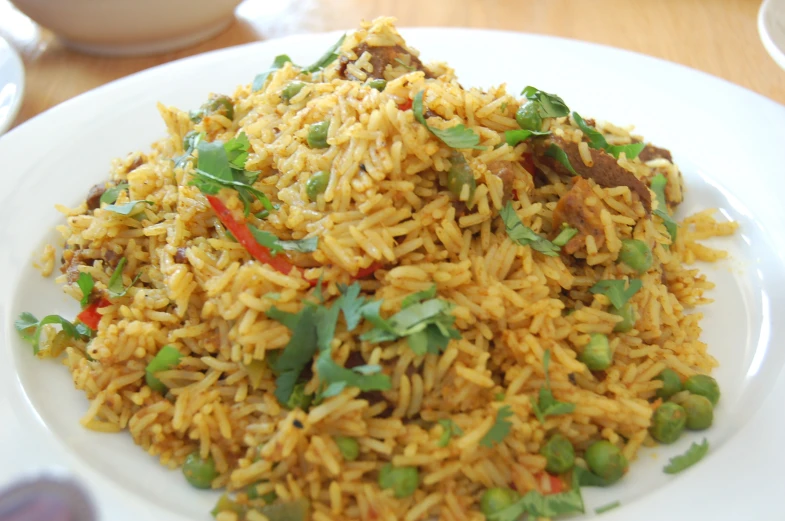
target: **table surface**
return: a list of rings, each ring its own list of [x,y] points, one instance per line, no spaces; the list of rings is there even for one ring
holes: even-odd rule
[[[399,18],[399,26],[450,26],[487,28],[553,35],[594,42],[636,51],[693,67],[750,89],[785,104],[785,74],[767,54],[760,41],[757,30],[758,0],[318,0],[247,0],[237,8],[237,18],[225,32],[198,45],[175,52],[146,57],[116,58],[89,56],[64,48],[48,30],[39,27],[18,11],[6,0],[0,0],[0,34],[18,50],[26,65],[26,89],[24,102],[15,124],[19,124],[61,102],[113,80],[162,63],[220,48],[292,34],[354,28],[361,19],[371,19],[382,14]]]

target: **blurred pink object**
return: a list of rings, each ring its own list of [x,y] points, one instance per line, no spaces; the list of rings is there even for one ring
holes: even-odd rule
[[[242,0],[58,0],[10,0],[18,9],[41,25],[51,30],[68,46],[87,53],[106,55],[136,55],[160,53],[196,44],[217,34],[227,28],[234,18],[234,9]]]
[[[69,480],[47,477],[43,477],[19,482],[5,489],[0,489],[0,521],[96,521],[95,512],[85,491],[73,481]]]

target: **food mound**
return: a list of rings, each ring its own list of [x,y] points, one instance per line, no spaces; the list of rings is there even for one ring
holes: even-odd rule
[[[641,446],[675,442],[685,429],[702,430],[711,426],[720,388],[708,374],[717,364],[699,338],[701,313],[686,311],[710,301],[703,294],[714,286],[690,264],[726,256],[696,241],[735,232],[736,224],[714,220],[711,209],[677,222],[672,215],[685,195],[682,177],[669,152],[645,142],[628,130],[579,115],[558,96],[529,86],[516,96],[501,86],[484,90],[462,86],[448,65],[423,63],[387,19],[379,19],[344,37],[312,66],[296,65],[285,55],[231,96],[214,94],[196,111],[159,107],[169,136],[113,164],[109,180],[92,187],[85,202],[65,213],[60,283],[83,307],[75,321],[51,314],[42,320],[23,312],[16,326],[40,357],[61,357],[91,404],[81,421],[86,428],[106,432],[128,431],[138,445],[172,469],[179,467],[194,488],[226,489],[213,513],[219,521],[378,519],[515,520],[585,511],[580,487],[609,485],[623,478]],[[699,460],[709,446],[703,442],[665,468],[673,473]],[[44,272],[54,269],[54,248],[49,248]]]

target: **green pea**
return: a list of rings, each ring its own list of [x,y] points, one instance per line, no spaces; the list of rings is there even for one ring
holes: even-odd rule
[[[207,489],[211,488],[211,483],[218,475],[214,462],[211,456],[204,460],[200,458],[199,452],[195,452],[188,455],[182,467],[182,471],[186,479],[191,486],[200,489]]]
[[[419,485],[419,474],[416,468],[412,467],[394,467],[391,463],[387,463],[380,469],[378,479],[379,486],[383,489],[392,489],[396,498],[404,498],[413,495]]]
[[[659,442],[663,444],[669,444],[675,442],[682,433],[686,425],[687,414],[683,407],[673,402],[665,402],[658,407],[652,416],[649,431],[652,437]]]
[[[680,377],[673,369],[666,368],[657,375],[654,379],[663,381],[663,386],[657,390],[656,395],[661,398],[668,399],[675,394],[682,391],[682,385]]]
[[[313,400],[314,395],[305,393],[305,382],[300,382],[295,385],[285,407],[291,410],[298,409],[298,408],[304,411],[307,411]]]
[[[344,459],[348,461],[353,461],[357,459],[359,455],[359,444],[355,438],[343,436],[334,436],[333,438],[339,449]]]
[[[480,501],[480,507],[481,511],[487,518],[502,511],[520,499],[520,494],[513,489],[496,487],[488,489],[482,494]]]
[[[620,309],[613,309],[609,312],[623,319],[615,324],[613,331],[618,332],[628,332],[634,327],[636,320],[635,312],[629,303],[625,303]]]
[[[464,156],[459,153],[455,153],[451,158],[451,166],[448,172],[447,179],[447,188],[451,193],[460,199],[465,187],[469,187],[467,202],[472,200],[476,187],[476,182],[473,173]]]
[[[617,446],[606,440],[601,440],[591,444],[586,450],[584,459],[592,472],[606,480],[608,484],[616,483],[626,472],[628,467],[628,461]]]
[[[570,441],[564,436],[558,433],[551,436],[539,453],[546,458],[546,471],[552,474],[561,474],[571,469],[574,465],[575,457],[574,448]]]
[[[540,106],[538,102],[530,101],[519,108],[515,115],[516,121],[522,129],[533,131],[541,131],[543,120],[539,112]]]
[[[584,348],[583,352],[579,355],[578,359],[586,365],[588,369],[592,371],[599,370],[604,370],[611,366],[612,360],[612,354],[607,336],[599,333],[591,333],[589,342]]]
[[[642,241],[634,239],[624,239],[617,258],[622,262],[640,273],[646,272],[651,266],[653,262],[653,256],[649,247]]]
[[[693,394],[704,396],[711,401],[712,405],[716,405],[720,398],[720,390],[716,380],[708,375],[699,375],[701,374],[688,377],[684,384],[684,389]]]
[[[330,121],[326,120],[321,122],[315,123],[310,126],[307,136],[307,143],[312,148],[326,148],[330,146],[327,143],[327,139],[329,131]]]
[[[383,92],[386,87],[387,83],[387,81],[383,79],[372,79],[367,82],[367,83],[370,87],[375,89],[381,92],[382,90]]]
[[[309,199],[314,202],[317,200],[318,195],[322,194],[325,192],[330,180],[330,172],[326,171],[320,171],[313,174],[306,182],[306,193]]]
[[[295,80],[290,82],[282,89],[281,94],[281,98],[287,102],[296,96],[302,89],[305,85],[305,82]]]
[[[713,407],[711,402],[707,397],[694,394],[689,394],[681,401],[677,403],[683,407],[686,412],[686,428],[690,430],[704,430],[709,428],[713,422]]]

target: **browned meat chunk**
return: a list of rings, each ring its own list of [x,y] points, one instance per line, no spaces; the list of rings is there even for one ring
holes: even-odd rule
[[[566,168],[556,160],[544,155],[550,143],[557,145],[565,152],[573,168],[581,177],[594,180],[599,186],[608,187],[627,186],[630,190],[638,195],[647,213],[651,212],[651,195],[648,187],[633,174],[622,168],[614,157],[602,150],[590,148],[593,164],[590,168],[584,164],[576,143],[568,142],[558,136],[553,136],[542,145],[535,148],[539,161],[559,173],[565,175],[572,175]]]
[[[105,264],[113,268],[117,267],[122,256],[122,255],[115,252],[111,250],[107,250],[102,256]]]
[[[68,249],[63,252],[62,260],[63,264],[60,269],[62,273],[66,274],[68,283],[72,284],[77,281],[80,272],[79,267],[83,265],[92,265],[95,261],[83,255],[81,250],[72,250]]]
[[[373,72],[368,73],[368,78],[384,79],[384,72],[387,65],[402,65],[413,70],[424,71],[426,77],[431,78],[433,76],[417,57],[400,45],[372,47],[365,43],[362,43],[352,50],[358,58],[366,51],[371,54],[370,64],[373,68]],[[354,81],[361,80],[347,71],[347,65],[353,62],[343,56],[340,61],[339,69],[339,73],[347,79]]]
[[[558,202],[553,212],[553,224],[555,230],[559,230],[563,222],[579,231],[561,250],[568,254],[573,254],[584,246],[587,236],[592,236],[596,245],[599,249],[605,242],[605,235],[600,216],[601,207],[597,206],[589,206],[585,204],[585,200],[594,194],[588,181],[582,178],[576,177],[573,181],[573,185]]]
[[[512,199],[513,194],[513,187],[514,173],[512,165],[509,161],[494,161],[487,164],[487,167],[491,173],[498,177],[503,182],[503,204]]]
[[[182,247],[177,249],[176,253],[174,256],[174,262],[179,264],[183,264],[186,262],[187,258],[186,253],[187,253],[187,249]]]
[[[640,153],[638,157],[642,162],[646,162],[654,159],[661,158],[666,159],[672,163],[672,156],[669,150],[662,148],[656,147],[648,143]]]
[[[87,208],[91,211],[96,209],[100,207],[100,199],[106,190],[105,183],[99,183],[90,188],[86,200]]]

